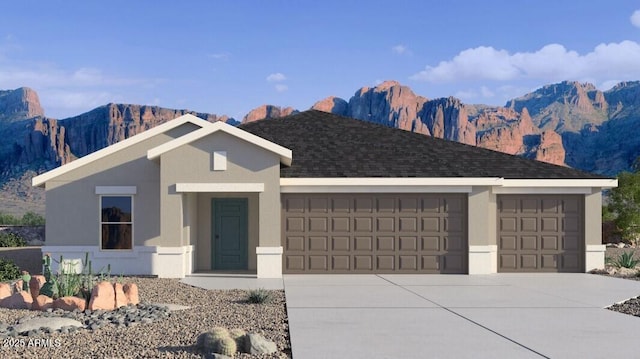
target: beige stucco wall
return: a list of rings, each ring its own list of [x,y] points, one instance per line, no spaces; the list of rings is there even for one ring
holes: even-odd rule
[[[214,224],[212,220],[212,198],[248,198],[248,270],[256,270],[257,266],[257,261],[255,249],[259,243],[259,193],[199,193],[197,196],[197,208],[198,236],[196,243],[195,267],[197,271],[211,271],[215,264],[212,249],[212,231],[215,231]]]
[[[585,220],[584,218],[585,228],[585,241],[586,245],[602,245],[602,195],[601,188],[592,188],[591,194],[586,194],[584,198]]]
[[[160,216],[159,183],[159,164],[146,158],[148,150],[199,128],[195,124],[187,123],[178,127],[153,137],[66,173],[46,182],[46,230],[47,246],[76,246],[99,245],[100,231],[99,221],[100,217],[99,196],[95,194],[95,186],[136,186],[137,193],[134,197],[134,245],[149,245],[157,241],[160,235],[160,227],[158,221]]]
[[[496,215],[497,211],[496,202],[496,195],[492,193],[491,188],[482,186],[474,186],[468,197],[468,237],[470,246],[477,246],[496,245],[497,229]]]
[[[175,187],[176,183],[264,183],[264,192],[252,194],[233,193],[227,197],[249,198],[249,269],[255,269],[255,246],[280,246],[280,240],[280,167],[279,156],[260,147],[223,132],[216,132],[206,137],[162,154],[160,158],[161,175],[160,192],[161,223],[160,236],[152,242],[157,245],[168,246],[177,246],[182,235],[184,202],[182,194],[176,192]],[[196,253],[196,268],[203,270],[210,269],[211,198],[214,194],[206,195],[201,192],[198,196],[198,237]],[[212,171],[212,155],[213,151],[227,151],[227,169],[223,171]]]

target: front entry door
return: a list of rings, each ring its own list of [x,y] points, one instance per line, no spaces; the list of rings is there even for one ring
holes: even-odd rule
[[[216,198],[212,200],[212,219],[213,227],[212,236],[213,262],[212,269],[221,270],[245,270],[249,267],[247,266],[248,248],[248,202],[246,198]]]

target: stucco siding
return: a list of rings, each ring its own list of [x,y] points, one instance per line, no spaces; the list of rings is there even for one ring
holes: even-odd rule
[[[468,200],[469,246],[483,246],[496,244],[496,195],[492,193],[491,188],[487,187],[475,186],[469,194]]]
[[[47,244],[56,246],[99,245],[100,238],[99,211],[99,196],[95,192],[95,186],[136,186],[138,192],[134,196],[134,220],[133,229],[134,245],[149,245],[161,235],[158,220],[160,216],[159,203],[159,164],[145,158],[147,150],[199,128],[192,124],[185,124],[178,127],[131,146],[125,150],[117,152],[59,176],[52,180],[46,182],[46,232]]]
[[[585,227],[585,241],[586,245],[602,245],[602,195],[601,188],[593,188],[591,194],[585,195],[584,203],[585,213],[585,217],[584,221]]]

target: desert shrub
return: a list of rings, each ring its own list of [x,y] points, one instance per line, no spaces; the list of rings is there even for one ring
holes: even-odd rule
[[[632,269],[636,267],[640,263],[640,259],[634,258],[635,251],[628,251],[620,254],[617,258],[613,259],[609,259],[609,263],[614,266],[618,268],[628,268]]]
[[[21,247],[26,246],[26,241],[20,236],[16,234],[12,233],[10,233],[0,232],[0,247]]]
[[[21,276],[21,272],[19,268],[13,261],[6,259],[0,258],[0,281],[5,281],[17,279]]]
[[[0,213],[0,225],[16,225],[20,224],[20,219],[10,214]]]
[[[45,218],[37,213],[29,211],[27,212],[20,218],[13,215],[12,214],[0,213],[0,225],[25,225],[30,226],[45,225]]]
[[[45,218],[42,216],[36,213],[32,212],[26,212],[22,217],[19,224],[32,226],[43,225],[45,224]]]
[[[259,289],[250,290],[248,294],[247,301],[248,303],[261,304],[267,303],[271,302],[272,298],[272,296],[271,292],[263,288],[257,288]]]

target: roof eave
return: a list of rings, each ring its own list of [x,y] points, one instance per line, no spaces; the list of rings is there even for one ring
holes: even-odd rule
[[[194,124],[203,128],[212,124],[205,120],[190,114],[186,114],[181,116],[136,135],[82,157],[32,178],[32,187],[43,187],[46,182],[75,169],[79,168],[94,161],[141,142],[147,139],[182,125],[188,122]]]

